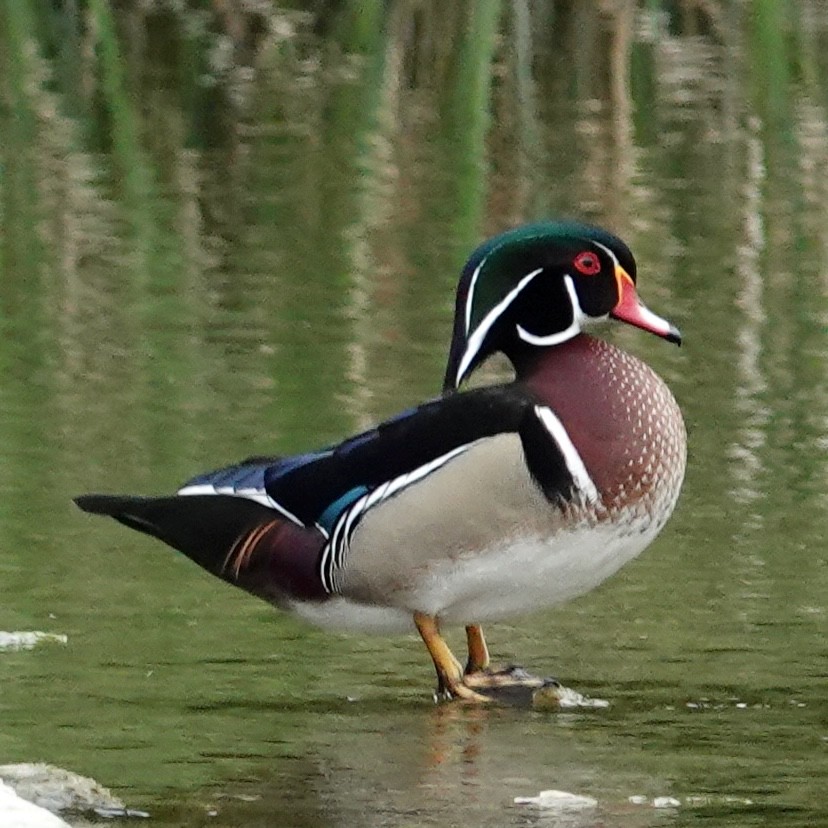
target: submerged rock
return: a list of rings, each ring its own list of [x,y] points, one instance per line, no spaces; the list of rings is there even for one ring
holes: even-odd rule
[[[532,707],[537,710],[555,710],[581,708],[603,709],[610,706],[607,700],[588,697],[555,681],[546,683],[535,691],[532,696]]]
[[[550,710],[557,711],[576,708],[606,708],[610,704],[606,700],[590,698],[561,684],[557,679],[537,676],[516,665],[512,665],[503,669],[495,671],[488,670],[468,676],[464,680],[471,688],[502,704],[523,707],[530,707],[536,710]]]
[[[681,806],[681,801],[672,796],[662,796],[653,798],[652,803],[653,807],[658,808],[676,808]]]

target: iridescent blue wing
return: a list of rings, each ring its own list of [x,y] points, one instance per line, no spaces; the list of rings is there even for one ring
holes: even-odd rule
[[[255,500],[276,510],[300,526],[317,526],[327,535],[339,516],[359,499],[384,487],[377,497],[391,495],[402,486],[415,482],[479,439],[508,431],[520,434],[531,470],[548,495],[566,496],[573,483],[564,459],[536,415],[536,401],[525,389],[511,384],[447,395],[408,410],[374,428],[323,450],[286,458],[258,457],[193,478],[178,494],[230,494]]]

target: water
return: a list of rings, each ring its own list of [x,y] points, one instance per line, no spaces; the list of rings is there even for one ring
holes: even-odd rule
[[[355,4],[331,18],[273,12],[217,18],[159,3],[113,19],[99,2],[77,19],[21,2],[2,13],[0,349],[0,629],[65,633],[69,641],[0,655],[1,761],[45,761],[95,778],[159,825],[216,825],[815,825],[827,822],[826,627],[828,222],[825,15],[819,2],[791,3],[794,12],[774,22],[775,3],[725,6],[721,17],[649,15],[622,4],[603,16],[587,3],[462,4],[448,17],[438,4]],[[607,337],[645,359],[667,380],[686,414],[690,449],[688,476],[677,513],[654,546],[597,591],[561,609],[488,630],[495,660],[519,662],[611,704],[607,709],[561,713],[431,704],[432,667],[418,640],[325,635],[221,584],[151,540],[77,512],[69,498],[87,490],[165,492],[199,471],[259,452],[288,453],[332,441],[438,392],[450,330],[453,285],[466,254],[482,237],[517,222],[559,213],[600,221],[626,238],[638,257],[641,296],[683,330],[681,350],[634,330],[606,330]],[[550,788],[595,797],[598,809],[563,819],[512,802]],[[653,797],[673,797],[680,805],[654,809]]]

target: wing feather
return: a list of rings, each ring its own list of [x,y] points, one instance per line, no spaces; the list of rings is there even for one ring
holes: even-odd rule
[[[289,458],[257,457],[197,477],[185,484],[178,494],[235,494],[269,506],[301,526],[315,526],[326,535],[331,535],[336,527],[339,542],[347,542],[347,529],[336,524],[348,512],[351,526],[356,517],[428,473],[430,468],[443,464],[477,440],[505,432],[520,434],[530,471],[549,499],[569,499],[574,482],[562,451],[538,417],[535,397],[523,387],[515,383],[449,394],[421,405],[334,446]]]

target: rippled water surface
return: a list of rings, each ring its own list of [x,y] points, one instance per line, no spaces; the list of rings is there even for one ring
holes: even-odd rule
[[[0,762],[45,761],[95,778],[159,825],[810,826],[828,822],[828,728],[826,634],[828,492],[828,49],[828,15],[820,2],[685,4],[671,17],[652,3],[585,4],[558,2],[341,4],[336,14],[277,9],[268,3],[147,3],[116,13],[98,0],[85,4],[9,4],[0,17],[0,631],[41,630],[68,636],[30,650],[0,651]],[[562,608],[488,629],[495,660],[522,664],[610,704],[606,709],[557,713],[433,704],[431,663],[416,637],[368,638],[324,634],[222,584],[152,540],[77,511],[69,498],[87,490],[166,492],[197,472],[255,453],[288,453],[334,441],[439,391],[450,329],[454,284],[467,252],[489,233],[550,214],[583,217],[614,228],[636,252],[643,299],[683,329],[681,350],[638,331],[608,329],[605,336],[648,361],[669,382],[686,416],[690,450],[685,490],[674,518],[648,552],[595,592]],[[512,803],[547,788],[591,796],[598,806],[567,818]]]

